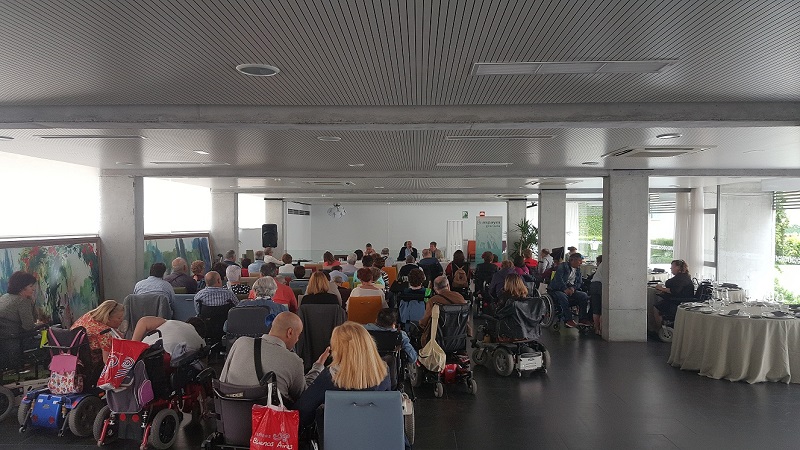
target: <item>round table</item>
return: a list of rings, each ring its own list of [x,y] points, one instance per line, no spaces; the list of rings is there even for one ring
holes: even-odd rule
[[[705,313],[680,306],[676,315],[669,364],[684,370],[698,371],[700,375],[712,378],[753,383],[767,381],[790,383],[800,383],[800,319],[793,317],[786,319],[720,315],[735,309],[754,316],[761,314],[761,307],[744,307],[740,303],[721,308],[721,312]]]

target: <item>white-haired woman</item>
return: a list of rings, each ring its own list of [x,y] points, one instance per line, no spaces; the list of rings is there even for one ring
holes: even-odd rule
[[[250,292],[250,287],[245,283],[241,282],[241,267],[235,265],[231,265],[226,268],[226,277],[228,281],[228,287],[232,292],[238,296],[247,296]]]
[[[258,306],[265,307],[269,310],[269,314],[277,315],[284,311],[288,311],[287,305],[276,303],[272,298],[275,294],[278,288],[277,283],[273,277],[265,276],[256,280],[253,286],[253,291],[256,297],[253,299],[248,299],[240,300],[235,308],[250,307]],[[224,331],[228,332],[228,322],[226,321],[223,327]]]

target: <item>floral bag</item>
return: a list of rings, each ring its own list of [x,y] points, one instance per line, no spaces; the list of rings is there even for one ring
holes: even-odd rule
[[[83,344],[86,337],[85,332],[77,332],[69,347],[62,347],[53,333],[49,336],[55,347],[59,347],[60,353],[53,355],[49,367],[51,373],[48,382],[48,388],[52,394],[62,395],[80,393],[83,391],[83,377],[80,373],[79,367],[82,366],[78,356],[70,353],[71,350],[77,350]]]

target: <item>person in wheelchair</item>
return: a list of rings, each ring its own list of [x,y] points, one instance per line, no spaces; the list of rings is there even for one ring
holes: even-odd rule
[[[579,309],[579,322],[584,325],[592,326],[592,322],[588,315],[587,307],[588,303],[588,295],[580,290],[582,281],[580,267],[583,261],[583,256],[579,253],[570,254],[568,261],[561,263],[556,269],[555,274],[548,287],[548,290],[559,305],[561,310],[561,318],[567,328],[576,328],[577,326],[570,307],[577,305]]]
[[[516,269],[512,261],[504,260],[501,264],[500,268],[492,277],[489,286],[486,290],[486,293],[493,299],[498,299],[505,283],[505,279],[509,274],[516,273]]]
[[[396,310],[392,308],[384,308],[379,312],[375,323],[366,324],[365,327],[368,331],[397,331],[397,325],[398,315]],[[400,331],[402,343],[402,347],[407,357],[407,360],[412,362],[416,361],[418,356],[416,351],[410,342],[410,339],[405,331]]]
[[[430,337],[430,333],[429,329],[430,325],[433,305],[438,303],[443,305],[454,304],[466,304],[467,302],[462,295],[457,292],[451,291],[447,277],[442,275],[433,280],[433,288],[436,293],[427,303],[425,313],[419,323],[422,330],[421,341],[421,345],[425,345]],[[471,326],[468,325],[468,335],[472,336]]]
[[[493,276],[499,269],[492,261],[494,256],[492,252],[488,251],[484,251],[481,256],[483,262],[476,265],[474,276],[475,289],[477,293],[482,293],[484,289],[491,281]]]
[[[37,348],[39,341],[35,337],[37,322],[35,317],[34,306],[37,279],[29,273],[18,271],[12,274],[8,281],[8,292],[0,297],[0,350],[7,361],[6,365],[10,367],[16,367],[20,364],[23,352],[30,349]]]
[[[683,260],[672,260],[670,269],[673,276],[665,282],[663,286],[659,285],[654,288],[659,291],[661,299],[654,305],[653,310],[656,328],[660,329],[665,318],[673,321],[679,304],[686,301],[694,301],[694,285],[689,274],[688,264]]]
[[[163,349],[172,359],[176,359],[181,355],[200,350],[205,344],[205,322],[197,317],[191,317],[185,322],[177,320],[169,320],[155,316],[143,316],[136,324],[131,340],[144,342],[149,345],[155,344],[158,340],[162,341]],[[149,334],[157,329],[158,333]]]

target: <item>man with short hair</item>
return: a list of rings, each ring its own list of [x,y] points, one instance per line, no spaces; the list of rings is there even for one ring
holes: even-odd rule
[[[373,248],[371,243],[367,243],[365,247],[364,255],[367,256],[365,255],[377,256],[377,252]]]
[[[418,258],[418,252],[416,248],[414,248],[412,243],[409,239],[409,241],[405,241],[404,246],[400,250],[397,260],[406,260],[407,256],[413,256],[415,260]]]
[[[396,309],[390,308],[382,308],[379,312],[375,323],[366,324],[365,327],[368,331],[397,331],[398,314]],[[410,343],[410,340],[405,331],[400,331],[401,337],[402,347],[407,356],[409,362],[414,362],[417,360],[418,356],[416,351]]]
[[[393,266],[396,262],[394,258],[390,256],[390,252],[389,248],[383,248],[380,253],[380,257],[384,260],[386,266]]]
[[[169,300],[171,306],[174,302],[174,289],[170,283],[163,279],[163,277],[166,271],[166,264],[158,262],[151,265],[149,277],[136,283],[133,293],[137,295],[144,294],[160,294],[165,295]]]
[[[355,265],[358,256],[354,253],[350,253],[347,257],[346,263],[341,266],[341,270],[349,277],[354,275],[358,269]]]
[[[450,290],[449,282],[446,276],[442,275],[434,279],[433,284],[433,289],[436,295],[432,296],[427,303],[425,312],[419,323],[423,329],[422,336],[422,343],[424,346],[430,336],[429,328],[430,324],[433,304],[447,305],[450,304],[466,304],[467,302],[461,294]],[[468,327],[468,334],[472,336],[471,327]],[[424,252],[429,249],[425,249]]]
[[[234,265],[239,266],[239,265],[236,261],[236,253],[234,250],[230,250],[228,251],[227,251],[224,258],[222,262],[229,266]]]
[[[198,292],[194,297],[196,313],[200,314],[201,307],[205,307],[222,306],[230,303],[234,305],[238,304],[238,298],[232,291],[222,286],[222,280],[219,273],[210,270],[205,276],[206,288]]]
[[[430,245],[429,249],[430,249],[432,257],[436,258],[437,260],[441,261],[445,259],[443,253],[440,249],[437,248],[437,244],[435,241],[431,241],[429,245]]]
[[[405,264],[400,269],[398,273],[398,279],[402,280],[409,275],[412,270],[420,267],[415,263],[415,259],[412,255],[408,255],[405,260]]]
[[[431,281],[440,276],[444,274],[444,271],[439,260],[433,257],[431,249],[423,249],[422,254],[423,257],[418,263],[419,268],[425,272],[426,278],[427,280]]]
[[[172,269],[172,273],[164,278],[164,280],[170,283],[174,287],[184,287],[187,294],[193,294],[197,292],[197,282],[188,273],[188,264],[186,260],[180,257],[173,259],[171,265]]]
[[[330,348],[326,349],[314,364],[308,373],[304,375],[302,359],[293,350],[303,330],[303,323],[296,314],[289,312],[282,312],[275,317],[269,333],[261,336],[261,362],[263,373],[273,372],[276,377],[277,390],[291,403],[297,400],[304,391],[317,377],[324,368],[324,364],[330,353]],[[241,337],[231,346],[220,376],[220,381],[241,386],[254,386],[259,384],[254,366],[254,354],[255,338]]]
[[[293,259],[292,255],[286,253],[281,256],[282,265],[275,264],[279,267],[279,273],[284,274],[293,274],[294,266],[292,265]]]
[[[278,274],[278,267],[273,263],[266,263],[261,268],[260,272],[263,277],[271,277],[277,282],[277,289],[275,294],[273,295],[272,300],[276,303],[282,304],[287,306],[290,312],[296,312],[298,309],[298,302],[293,290],[289,286],[285,284],[285,277]],[[252,290],[247,298],[252,299],[256,298],[256,294],[254,290]]]
[[[580,267],[583,262],[583,256],[579,253],[575,253],[570,255],[568,260],[560,264],[555,271],[555,275],[548,286],[548,290],[554,298],[552,299],[560,304],[562,319],[566,327],[574,329],[577,325],[574,320],[570,307],[577,305],[579,309],[579,322],[583,325],[592,325],[592,321],[589,318],[587,309],[588,295],[580,290],[582,278]]]
[[[260,271],[261,266],[265,265],[264,256],[264,251],[258,249],[254,255],[255,260],[247,267],[249,274],[254,274]]]
[[[341,277],[342,282],[349,282],[349,278],[347,274],[342,271],[342,268],[338,263],[331,268],[331,270],[328,275],[333,282],[336,276]]]

